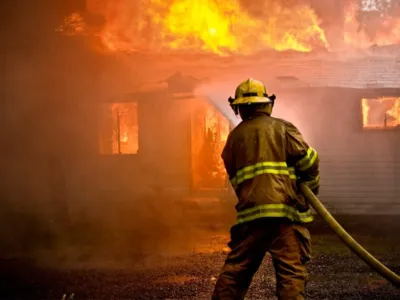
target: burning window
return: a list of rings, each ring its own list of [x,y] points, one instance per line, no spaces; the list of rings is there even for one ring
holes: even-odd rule
[[[379,97],[381,98],[366,99],[362,99],[362,105],[363,127],[366,128],[392,128],[400,126],[400,97]]]
[[[100,150],[101,154],[136,154],[138,151],[138,127],[137,106],[137,102],[131,102],[129,103],[111,103],[103,104],[101,110],[101,121],[100,144]]]
[[[227,187],[227,177],[221,157],[221,153],[229,133],[229,121],[224,117],[220,111],[210,104],[205,102],[195,109],[192,118],[192,156],[193,178],[193,186],[197,189],[221,189]]]

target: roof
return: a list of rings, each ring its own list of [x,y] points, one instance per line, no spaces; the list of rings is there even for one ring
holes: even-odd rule
[[[282,52],[270,51],[251,56],[240,56],[222,57],[206,54],[202,55],[198,54],[192,56],[166,55],[133,57],[125,60],[135,70],[140,70],[140,77],[132,78],[131,84],[125,92],[135,91],[145,84],[159,84],[158,89],[170,89],[177,91],[179,87],[184,87],[186,92],[193,87],[205,82],[240,82],[249,77],[258,78],[274,88],[321,87],[339,87],[364,89],[369,88],[381,88],[400,89],[400,45],[392,45],[390,46],[377,46],[362,50],[350,51],[337,51],[331,52],[324,50],[318,52],[304,53],[290,51]]]
[[[279,80],[283,76],[292,76],[298,79],[299,82],[292,82],[296,85],[314,87],[337,87],[360,88],[400,88],[400,60],[386,58],[382,59],[370,58],[346,62],[334,61],[328,61],[286,62],[280,62],[275,65],[279,77],[275,77],[275,80]]]
[[[245,73],[251,73],[256,77],[266,81],[270,84],[277,86],[285,85],[289,87],[335,87],[358,88],[400,88],[400,45],[395,45],[386,47],[373,47],[367,50],[352,52],[329,52],[300,55],[290,54],[285,56],[277,57],[273,60],[265,60],[265,62],[259,64],[269,66],[265,68],[256,68],[249,62],[248,66],[244,66]]]

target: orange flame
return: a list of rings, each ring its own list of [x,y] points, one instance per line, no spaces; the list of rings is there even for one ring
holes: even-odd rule
[[[383,98],[371,99],[362,99],[362,106],[363,128],[392,128],[400,126],[400,98],[392,97],[381,97]]]
[[[191,143],[192,149],[193,186],[196,188],[215,188],[220,189],[226,187],[226,173],[223,162],[221,158],[221,153],[225,144],[230,131],[229,121],[212,105],[206,102],[200,101],[193,102],[192,125],[191,129],[192,137]]]
[[[137,102],[132,102],[130,103],[112,103],[103,105],[102,122],[102,129],[100,135],[100,149],[102,154],[136,154],[139,148],[138,141],[138,130],[137,107]]]
[[[65,18],[63,25],[56,30],[68,35],[84,34],[99,37],[103,46],[107,51],[132,53],[137,52],[183,52],[187,51],[213,53],[224,56],[236,53],[241,54],[251,54],[270,49],[280,51],[291,50],[307,52],[317,48],[331,49],[321,26],[321,22],[313,8],[303,3],[290,6],[284,5],[278,0],[247,2],[253,4],[244,8],[242,0],[143,0],[139,1],[119,0],[86,0],[87,12],[104,20],[103,26],[94,28],[88,25],[79,13],[74,13]],[[354,1],[350,1],[345,10],[345,17],[343,31],[344,45],[353,48],[365,48],[374,45],[386,45],[400,43],[400,18],[392,17],[393,13],[375,10],[366,12]]]
[[[254,16],[243,7],[238,0],[227,1],[217,0],[146,0],[139,2],[123,0],[87,0],[87,7],[90,12],[102,16],[105,21],[101,31],[97,33],[106,47],[111,51],[136,52],[155,52],[171,50],[176,51],[198,51],[215,53],[219,55],[228,55],[233,53],[248,54],[268,49],[274,49],[279,51],[292,50],[307,52],[317,47],[328,47],[324,32],[319,25],[320,21],[313,9],[303,3],[290,7],[286,7],[274,2],[261,4],[257,12],[263,11],[268,12],[263,16]]]
[[[215,148],[213,153],[214,159],[217,162],[216,167],[216,171],[212,173],[212,177],[214,178],[225,174],[225,170],[223,162],[220,156],[225,145],[228,136],[230,131],[229,125],[229,121],[225,118],[224,119],[223,115],[215,108],[210,105],[206,112],[205,117],[205,130],[207,133],[211,133],[215,142]]]
[[[87,28],[86,29],[86,24],[82,16],[78,13],[72,13],[72,14],[64,18],[64,21],[62,25],[55,30],[64,33],[62,34],[69,35],[83,34],[86,32]]]

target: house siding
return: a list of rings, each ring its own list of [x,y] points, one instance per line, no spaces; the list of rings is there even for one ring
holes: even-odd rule
[[[333,211],[352,214],[400,214],[400,130],[368,130],[362,129],[360,99],[364,97],[389,96],[400,95],[399,90],[361,90],[338,88],[322,88],[320,89],[306,89],[299,91],[281,94],[287,103],[296,98],[296,113],[299,127],[308,142],[319,152],[320,158],[321,179],[320,200]],[[311,114],[315,112],[315,117]]]
[[[399,187],[399,176],[400,160],[395,157],[381,153],[377,153],[373,156],[352,154],[344,155],[327,154],[322,151],[321,174],[321,190],[320,197],[323,202],[327,203],[337,210],[343,213],[372,214],[400,214]]]

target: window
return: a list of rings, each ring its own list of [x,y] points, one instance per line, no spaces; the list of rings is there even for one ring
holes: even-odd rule
[[[230,130],[229,121],[212,105],[206,102],[201,102],[192,115],[192,156],[193,178],[193,185],[195,189],[223,189],[227,187],[227,177],[221,156],[221,153]]]
[[[395,128],[400,126],[400,97],[381,97],[377,98],[367,99],[365,98],[361,100],[362,112],[363,124],[363,128],[380,129]]]
[[[128,103],[109,103],[103,104],[101,108],[100,141],[100,154],[136,154],[138,151],[138,131],[137,102],[130,102]]]

